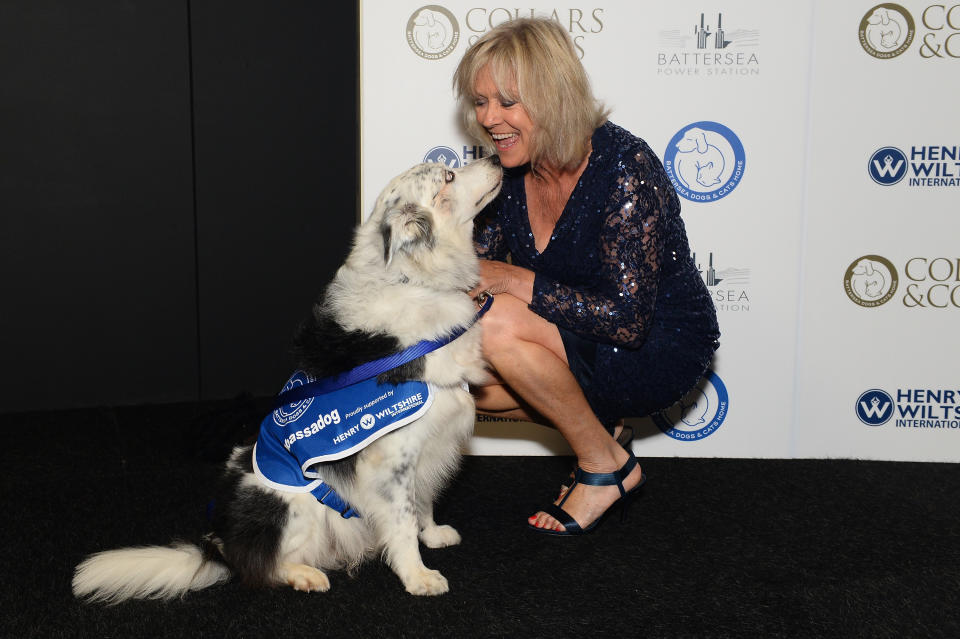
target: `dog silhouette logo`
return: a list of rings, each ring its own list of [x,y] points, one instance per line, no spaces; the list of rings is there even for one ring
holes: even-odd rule
[[[879,59],[887,59],[899,56],[907,50],[914,39],[915,31],[915,24],[911,15],[904,7],[893,3],[885,3],[874,6],[865,13],[861,20],[859,27],[859,39],[862,47],[870,55]]]
[[[445,8],[438,5],[426,5],[414,11],[408,20],[406,27],[406,38],[409,46],[416,54],[425,59],[436,60],[447,56],[456,48],[460,37],[459,25],[453,14]]]
[[[745,156],[742,143],[732,130],[717,122],[703,121],[691,124],[680,130],[671,140],[664,155],[664,167],[678,194],[691,201],[704,202],[714,201],[726,196],[738,185],[743,176],[745,165]]]
[[[724,422],[729,410],[729,395],[725,385],[719,376],[713,370],[708,370],[697,386],[669,408],[651,415],[651,419],[663,433],[680,441],[696,441],[712,435]]]
[[[882,305],[889,301],[894,295],[898,287],[899,280],[897,272],[893,264],[884,257],[876,255],[866,255],[858,258],[849,265],[844,276],[844,289],[849,299],[860,306],[870,308]]]

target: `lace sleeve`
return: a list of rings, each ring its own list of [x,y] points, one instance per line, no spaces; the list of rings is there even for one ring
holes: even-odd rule
[[[479,214],[475,222],[474,231],[474,243],[476,252],[479,258],[491,260],[506,261],[508,250],[504,238],[499,215],[495,205],[496,201]]]
[[[534,297],[530,308],[552,322],[594,340],[634,349],[643,344],[653,315],[657,293],[657,284],[664,247],[663,216],[679,205],[675,193],[658,161],[638,152],[635,164],[620,172],[605,210],[605,219],[600,234],[600,262],[598,284],[588,289],[572,287],[537,274],[534,285]]]

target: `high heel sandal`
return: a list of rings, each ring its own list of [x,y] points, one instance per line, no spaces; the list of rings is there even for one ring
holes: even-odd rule
[[[630,500],[636,495],[646,482],[646,475],[642,472],[640,482],[629,491],[625,490],[623,482],[638,464],[636,457],[631,452],[629,460],[618,470],[610,473],[592,473],[582,470],[578,465],[574,474],[574,482],[563,497],[559,504],[551,504],[541,510],[563,525],[565,529],[561,531],[537,527],[528,523],[528,527],[540,533],[558,536],[569,536],[586,534],[594,529],[616,508],[621,508],[621,518],[623,518]],[[578,483],[593,486],[617,486],[621,496],[599,517],[584,529],[568,513],[561,508]]]
[[[631,426],[622,425],[620,434],[615,439],[616,443],[620,445],[625,451],[632,455],[632,442],[634,438],[634,432]],[[568,476],[565,482],[561,482],[560,492],[557,498],[562,498],[571,487],[575,476],[576,465]]]

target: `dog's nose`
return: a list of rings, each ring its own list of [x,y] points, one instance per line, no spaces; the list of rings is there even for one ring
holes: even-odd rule
[[[493,155],[489,157],[491,162],[494,166],[499,166],[502,164],[498,155]]]

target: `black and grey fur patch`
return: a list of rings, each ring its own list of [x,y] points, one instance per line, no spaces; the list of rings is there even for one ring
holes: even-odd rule
[[[222,557],[230,568],[244,584],[252,586],[263,586],[271,584],[276,571],[282,535],[289,515],[287,503],[277,496],[263,489],[240,485],[240,472],[228,471],[224,477],[220,493],[217,498],[213,519],[213,533],[220,542],[217,547],[222,549]],[[204,551],[209,557],[213,549],[208,546]]]
[[[406,381],[422,379],[424,375],[425,367],[425,362],[423,357],[421,357],[379,375],[377,379],[378,383],[398,384]]]
[[[294,340],[294,354],[298,368],[318,379],[343,373],[363,363],[391,355],[401,350],[399,342],[395,337],[382,333],[370,333],[358,330],[347,331],[317,304],[313,315],[301,324],[296,333]]]
[[[380,230],[384,245],[384,262],[389,264],[400,251],[410,254],[421,248],[429,250],[434,248],[436,240],[434,235],[433,222],[429,212],[413,203],[407,203],[401,207],[391,209],[387,212],[381,225]]]
[[[346,372],[362,364],[398,353],[402,350],[398,339],[384,333],[373,333],[357,330],[346,331],[323,309],[322,304],[318,303],[312,316],[300,325],[294,338],[294,353],[298,368],[317,379],[325,378]],[[378,376],[378,383],[396,383],[423,378],[424,360],[420,358]]]

